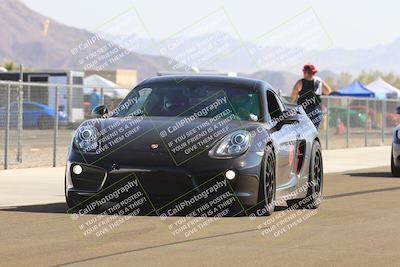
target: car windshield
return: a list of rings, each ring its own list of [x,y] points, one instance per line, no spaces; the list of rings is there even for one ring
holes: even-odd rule
[[[233,119],[249,121],[257,121],[261,118],[260,109],[260,102],[257,90],[241,86],[226,84],[187,83],[183,82],[179,83],[174,82],[172,83],[157,83],[146,86],[140,86],[134,89],[117,107],[112,113],[112,117],[122,117],[143,115],[148,116],[181,117],[188,117],[193,115],[210,118],[216,116],[222,112],[227,112],[232,114]]]

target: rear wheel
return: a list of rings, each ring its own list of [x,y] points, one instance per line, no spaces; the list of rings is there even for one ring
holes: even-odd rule
[[[392,176],[396,177],[400,177],[400,167],[398,166],[396,166],[395,161],[393,155],[393,148],[392,146],[391,155],[391,170]]]
[[[287,202],[288,206],[293,207],[299,208],[314,209],[318,208],[322,199],[323,179],[323,163],[321,149],[320,145],[318,141],[314,141],[312,148],[311,155],[309,174],[308,187],[307,194],[305,198],[301,199],[288,200]]]

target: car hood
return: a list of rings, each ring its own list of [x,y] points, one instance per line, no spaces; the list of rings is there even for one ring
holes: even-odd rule
[[[187,117],[139,117],[98,119],[87,121],[81,125],[91,124],[97,128],[99,132],[98,138],[100,145],[95,154],[110,156],[112,154],[120,156],[128,156],[137,153],[150,153],[154,154],[167,153],[177,162],[183,161],[194,156],[206,151],[208,152],[215,143],[228,134],[237,130],[243,129],[257,133],[258,139],[260,136],[260,128],[264,129],[262,123],[233,120],[226,119],[213,120],[209,118],[201,118],[191,119]]]

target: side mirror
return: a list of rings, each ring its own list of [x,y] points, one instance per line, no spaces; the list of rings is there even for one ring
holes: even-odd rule
[[[104,105],[99,105],[101,106],[96,106],[92,111],[91,115],[97,118],[99,118],[108,113],[108,108]]]
[[[399,114],[400,114],[400,107],[399,105],[396,109],[396,113]]]
[[[283,119],[277,122],[276,126],[274,127],[278,130],[279,130],[285,125],[290,124],[294,124],[299,122],[299,119],[297,113],[295,114],[293,114],[293,111],[283,111],[282,114]]]

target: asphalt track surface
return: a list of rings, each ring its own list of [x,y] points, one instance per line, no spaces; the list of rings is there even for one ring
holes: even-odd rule
[[[247,217],[231,218],[222,218],[210,223],[199,231],[187,237],[180,235],[174,236],[169,230],[168,226],[182,218],[173,217],[163,221],[158,217],[133,217],[100,237],[85,236],[70,215],[65,213],[68,207],[63,203],[54,203],[28,206],[2,207],[0,211],[0,266],[192,266],[219,266],[223,265],[240,266],[400,266],[400,204],[400,178],[391,178],[388,166],[340,173],[325,174],[324,201],[318,211],[302,210],[289,211],[279,206],[273,216],[251,219]],[[88,215],[84,218],[88,220],[97,215]]]

